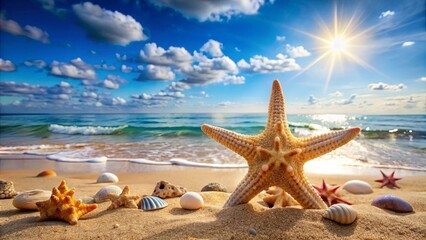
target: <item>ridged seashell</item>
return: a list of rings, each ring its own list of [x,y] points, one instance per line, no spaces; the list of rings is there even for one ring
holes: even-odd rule
[[[107,172],[108,173],[104,173],[99,176],[97,180],[97,183],[117,183],[119,180],[117,176],[115,174]]]
[[[338,223],[345,224],[350,224],[354,222],[356,220],[357,216],[357,212],[350,205],[344,204],[334,204],[327,209],[324,214],[323,217],[334,221]]]
[[[51,191],[42,190],[38,189],[35,189],[18,194],[13,200],[12,204],[17,208],[23,210],[38,210],[36,203],[37,202],[48,200],[51,196]]]
[[[102,188],[95,194],[94,199],[95,202],[98,203],[109,201],[109,198],[106,196],[109,194],[117,194],[117,195],[121,194],[122,190],[121,188],[115,185],[109,185]]]
[[[152,194],[152,196],[156,196],[162,198],[162,199],[174,197],[179,197],[183,195],[183,194],[187,192],[186,188],[178,186],[176,186],[166,181],[162,181],[158,182]]]
[[[370,184],[364,181],[358,180],[349,180],[351,181],[347,181],[342,187],[344,189],[349,192],[353,194],[368,194],[373,192],[373,190]]]
[[[148,211],[160,209],[164,208],[168,206],[167,202],[160,198],[155,196],[144,196],[141,202],[141,209],[145,211]]]
[[[0,199],[12,198],[13,197],[17,195],[17,193],[14,189],[13,182],[5,180],[0,180]]]
[[[52,170],[45,170],[47,171],[43,171],[38,174],[37,177],[46,177],[57,176],[56,172]]]
[[[413,208],[410,203],[409,203],[402,199],[393,195],[382,195],[372,200],[372,205],[377,207],[380,208],[390,210],[396,212],[413,212]]]
[[[183,209],[195,210],[203,207],[204,201],[201,195],[195,192],[186,192],[180,199],[180,204]]]
[[[226,187],[219,183],[210,183],[208,184],[201,189],[201,192],[208,191],[214,191],[223,192],[227,192],[227,191]]]

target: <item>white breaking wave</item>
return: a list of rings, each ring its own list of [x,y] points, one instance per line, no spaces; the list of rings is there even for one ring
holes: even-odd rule
[[[105,156],[88,158],[79,158],[67,157],[66,155],[60,154],[54,154],[46,157],[47,159],[56,161],[61,162],[79,162],[98,163],[103,163],[107,161],[109,159]]]
[[[106,135],[114,133],[114,132],[125,128],[129,126],[127,125],[116,127],[93,126],[66,126],[55,124],[51,124],[48,128],[49,131],[55,133],[74,135],[80,134],[81,135]]]

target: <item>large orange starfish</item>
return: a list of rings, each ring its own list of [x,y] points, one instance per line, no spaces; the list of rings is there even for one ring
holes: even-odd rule
[[[261,191],[271,186],[276,186],[280,187],[287,192],[305,208],[323,209],[328,208],[305,177],[303,166],[308,161],[331,151],[345,144],[354,138],[361,131],[358,127],[345,130],[331,132],[317,136],[306,138],[295,138],[290,131],[286,118],[284,98],[279,81],[275,80],[273,83],[269,106],[268,120],[265,130],[260,134],[253,136],[243,135],[224,129],[204,124],[202,127],[203,132],[218,142],[247,159],[249,169],[247,174],[227,201],[225,207],[246,203],[249,201]]]

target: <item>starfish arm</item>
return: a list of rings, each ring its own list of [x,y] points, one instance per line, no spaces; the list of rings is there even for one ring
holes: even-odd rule
[[[304,161],[308,161],[332,151],[345,144],[357,136],[361,129],[357,127],[345,130],[331,132],[308,138],[300,139],[301,142],[300,147],[301,147]]]
[[[201,128],[204,133],[219,143],[230,149],[243,157],[247,160],[252,159],[256,153],[256,149],[257,141],[255,136],[250,136],[239,134],[238,133],[221,128],[213,126],[207,124],[203,124]]]
[[[263,190],[267,188],[269,184],[265,183],[265,182],[270,174],[270,171],[265,172],[260,172],[262,173],[254,172],[249,172],[245,177],[240,183],[235,190],[231,195],[223,207],[231,207],[236,205],[243,204],[248,202],[255,196]]]
[[[290,130],[288,127],[285,111],[285,105],[284,96],[282,90],[282,89],[278,80],[274,80],[272,87],[270,98],[268,113],[268,119],[266,129],[267,130],[276,128],[276,127],[278,123],[286,134],[290,134]]]

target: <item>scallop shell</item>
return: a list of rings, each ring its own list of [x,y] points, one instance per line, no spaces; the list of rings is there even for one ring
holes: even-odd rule
[[[164,208],[168,206],[167,202],[160,198],[155,196],[144,196],[141,202],[141,209],[145,211],[148,211],[160,209]]]
[[[46,177],[57,176],[57,173],[55,171],[51,170],[46,170],[41,172],[36,176],[39,177]]]
[[[98,177],[97,182],[98,183],[116,183],[120,180],[118,178],[115,174],[107,172],[102,174]]]
[[[370,184],[364,181],[358,180],[349,180],[351,181],[347,181],[342,187],[344,189],[349,192],[353,194],[368,194],[373,192],[373,190]]]
[[[186,192],[180,199],[180,204],[183,209],[195,210],[199,209],[203,207],[204,201],[201,195],[195,192]]]
[[[122,190],[120,187],[113,185],[109,185],[102,188],[95,194],[94,199],[95,202],[98,203],[109,201],[109,200],[107,197],[108,194],[117,194],[117,195],[121,194]]]
[[[38,210],[38,208],[35,202],[39,202],[47,200],[51,197],[51,191],[42,190],[38,189],[35,189],[18,194],[14,199],[12,203],[16,208],[23,210]]]
[[[334,204],[327,209],[324,214],[323,217],[334,221],[338,223],[345,224],[350,224],[354,222],[356,220],[357,216],[357,212],[350,205],[344,204]]]
[[[409,203],[402,199],[393,195],[381,195],[373,200],[372,205],[375,206],[379,208],[390,210],[396,212],[413,212],[413,208],[410,203]]]

